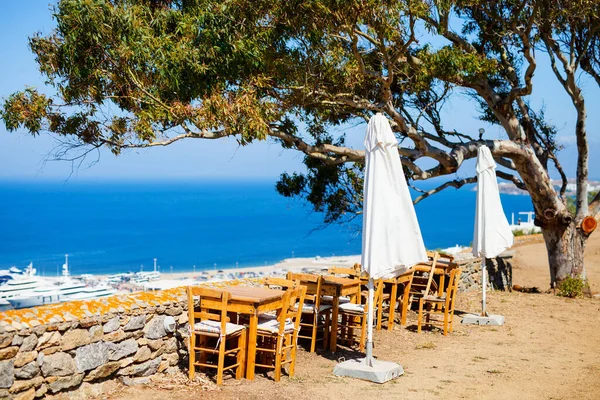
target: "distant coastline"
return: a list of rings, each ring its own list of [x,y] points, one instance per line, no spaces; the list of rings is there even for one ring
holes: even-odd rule
[[[499,182],[498,186],[500,193],[504,194],[513,195],[529,195],[528,191],[517,188],[514,183],[510,182]],[[576,192],[576,180],[573,178],[569,178],[568,181],[565,194],[568,196],[575,196]],[[600,190],[600,181],[588,180],[588,192]],[[562,185],[562,180],[552,180],[553,186],[559,191]],[[472,189],[475,191],[477,190],[476,186]]]

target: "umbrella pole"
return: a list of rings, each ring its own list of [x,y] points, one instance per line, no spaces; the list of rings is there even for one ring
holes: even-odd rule
[[[374,282],[373,278],[369,278],[368,283],[368,310],[367,331],[366,354],[365,363],[371,367],[373,363],[373,358],[372,354],[373,348],[373,336],[374,314]]]
[[[482,316],[487,316],[486,307],[486,280],[487,282],[486,275],[486,268],[485,257],[482,257],[481,265],[482,285]]]

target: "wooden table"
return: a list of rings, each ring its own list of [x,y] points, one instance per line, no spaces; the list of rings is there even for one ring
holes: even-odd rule
[[[335,352],[337,348],[337,333],[339,309],[339,298],[342,296],[349,296],[352,302],[356,302],[360,297],[360,287],[361,283],[360,279],[351,279],[328,275],[324,275],[321,290],[321,295],[327,295],[332,296],[332,316],[330,340],[329,347],[330,347],[330,351]],[[307,286],[307,293],[312,294],[316,294],[316,283],[309,283]]]
[[[246,376],[248,380],[254,380],[256,354],[257,334],[258,318],[259,314],[267,312],[281,309],[284,291],[271,289],[262,287],[251,287],[235,286],[224,289],[231,294],[230,302],[228,305],[228,310],[250,316],[249,325],[247,355]]]

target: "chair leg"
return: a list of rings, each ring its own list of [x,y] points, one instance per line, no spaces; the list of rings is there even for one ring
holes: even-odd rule
[[[276,348],[275,361],[274,380],[279,383],[281,376],[281,363],[283,342],[283,338],[280,336],[277,337]]]
[[[311,338],[310,351],[311,353],[315,351],[317,336],[317,329],[319,321],[319,315],[317,312],[313,313],[313,319],[312,334]]]
[[[360,352],[364,352],[365,350],[366,327],[366,325],[367,315],[365,314],[362,318],[361,336],[360,340],[359,349]]]
[[[295,373],[295,369],[297,350],[297,338],[298,332],[294,332],[294,333],[291,337],[293,348],[292,346],[291,353],[291,361],[289,369],[289,377],[293,377]]]
[[[388,318],[388,331],[394,330],[393,329],[393,328],[395,321],[395,309],[397,305],[397,284],[393,284],[392,287],[390,299],[390,304]]]
[[[324,349],[327,349],[329,345],[330,334],[331,318],[331,313],[328,311],[325,318],[324,335],[324,341],[323,345]]]
[[[443,332],[444,336],[447,336],[448,332],[448,319],[449,315],[447,310],[445,310],[444,313],[444,330]]]
[[[244,328],[238,338],[238,343],[237,347],[239,348],[237,356],[237,360],[238,366],[236,369],[236,379],[239,380],[244,377],[245,356],[246,346],[246,331]]]
[[[423,307],[423,299],[421,298],[419,302],[418,324],[417,333],[421,333],[422,325]]]
[[[377,316],[377,322],[376,327],[377,331],[380,331],[381,329],[381,323],[383,315],[383,301],[382,297],[384,296],[380,296],[379,299],[378,303]]]
[[[225,351],[226,337],[221,337],[220,339],[219,350],[218,360],[217,371],[217,385],[221,385],[223,380],[223,371],[224,367]]]
[[[191,332],[189,339],[189,378],[190,380],[194,380],[195,376],[195,349],[194,351],[195,343],[195,334]]]

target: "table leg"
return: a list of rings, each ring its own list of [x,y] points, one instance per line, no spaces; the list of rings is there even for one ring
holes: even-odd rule
[[[332,319],[331,323],[330,346],[330,351],[335,352],[337,347],[337,336],[338,322],[339,300],[339,292],[333,297],[332,306]]]
[[[246,377],[249,380],[253,380],[254,378],[256,355],[257,332],[258,318],[258,313],[256,312],[250,316],[249,324],[248,341],[248,345],[247,350],[248,354],[247,358]]]

